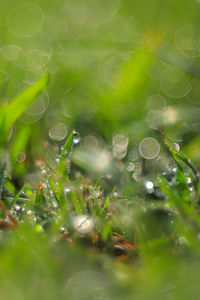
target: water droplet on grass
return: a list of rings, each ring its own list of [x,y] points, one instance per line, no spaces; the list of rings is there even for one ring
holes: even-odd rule
[[[55,161],[57,162],[55,163],[59,163],[60,159],[60,155],[56,155]]]
[[[128,162],[127,167],[126,165],[126,169],[129,173],[130,172],[134,170],[134,164],[132,162]]]
[[[70,192],[71,192],[71,188],[67,187],[65,188],[64,189],[64,193],[66,194]]]
[[[52,204],[52,208],[53,210],[57,210],[58,206],[58,203],[57,202],[53,202]]]
[[[74,131],[73,145],[74,143],[75,145],[79,143],[80,141],[80,134],[76,131]]]
[[[63,227],[60,227],[60,232],[63,234],[67,234],[68,232],[68,231],[65,227],[61,226]]]
[[[153,182],[149,181],[148,180],[145,184],[147,191],[149,194],[153,193],[154,189],[154,185]]]
[[[14,208],[14,210],[18,213],[22,211],[22,207],[19,205],[15,205]]]
[[[42,175],[45,176],[47,175],[47,171],[44,169],[42,169]]]
[[[172,173],[176,173],[177,171],[177,166],[175,162],[176,161],[171,160],[169,163],[169,168]]]
[[[178,143],[173,143],[173,147],[178,153],[180,151],[180,147]]]
[[[186,180],[187,184],[191,184],[192,183],[192,179],[189,177],[187,177]]]

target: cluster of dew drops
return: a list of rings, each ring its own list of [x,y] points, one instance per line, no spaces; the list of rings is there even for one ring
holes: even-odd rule
[[[51,203],[53,200],[53,207],[57,208],[56,207],[55,202],[55,198],[53,194],[53,192],[49,184],[48,179],[49,178],[51,177],[51,174],[48,168],[46,168],[43,166],[42,168],[41,166],[41,171],[43,179],[43,186],[49,195],[48,199]],[[75,129],[73,132],[73,141],[72,145],[71,150],[68,157],[70,158],[75,145],[78,145],[80,141],[80,135]],[[58,152],[55,158],[55,161],[57,165],[60,161],[61,154],[64,148],[63,144],[62,146],[59,147]],[[69,186],[68,186],[64,188],[64,192],[67,193],[71,190]],[[68,175],[70,171],[69,166],[67,171]]]
[[[29,197],[28,196],[25,192],[22,192],[19,196],[20,201],[17,201],[10,212],[20,223],[24,223],[24,218],[26,215],[29,219],[29,222],[34,226],[36,231],[41,232],[43,231],[43,227],[40,224],[41,220],[42,222],[42,217],[37,214],[34,210],[30,209],[26,203]],[[42,187],[44,188],[45,192],[45,196],[49,209],[49,215],[56,217],[56,211],[58,207],[58,203],[54,195],[54,193],[50,184],[49,180],[52,176],[50,171],[48,167],[43,166],[41,167],[42,183]],[[80,134],[75,130],[74,129],[74,134],[72,147],[71,152],[72,152],[75,145],[79,144],[80,140]],[[58,163],[60,158],[60,155],[64,147],[65,146],[61,146],[59,149],[59,154],[57,154],[55,159],[56,163]],[[68,186],[64,186],[64,194],[66,194],[70,192],[72,187]],[[48,214],[47,212],[47,216],[48,218]],[[68,155],[70,156],[71,153]]]

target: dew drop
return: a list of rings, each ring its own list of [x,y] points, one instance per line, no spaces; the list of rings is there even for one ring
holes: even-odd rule
[[[178,153],[180,151],[180,147],[178,143],[173,143],[173,147]]]
[[[187,184],[191,184],[192,183],[192,179],[189,177],[187,177],[186,180]]]
[[[172,159],[169,163],[169,169],[170,169],[172,173],[176,173],[177,171],[177,165],[176,164]]]
[[[132,162],[128,162],[127,167],[126,165],[126,169],[128,172],[132,172],[134,169],[134,164]]]
[[[58,203],[57,202],[53,202],[52,207],[53,210],[57,210],[58,206]]]
[[[80,141],[80,134],[76,131],[74,131],[74,135],[73,142],[74,145],[78,144]]]
[[[61,226],[60,228],[60,232],[63,234],[67,234],[68,232],[68,231],[65,227]]]
[[[64,189],[64,193],[66,194],[70,192],[71,192],[71,188],[67,187],[65,188]]]
[[[148,180],[145,184],[147,191],[149,194],[153,193],[154,189],[154,185],[153,182],[149,181]]]
[[[14,208],[14,210],[18,213],[22,211],[22,207],[19,205],[15,205]]]
[[[42,169],[42,175],[45,176],[47,175],[47,171],[44,169]]]
[[[60,155],[56,155],[55,161],[57,162],[55,163],[59,163],[60,159]]]
[[[115,189],[113,193],[113,195],[115,198],[119,197],[119,194],[117,190]]]

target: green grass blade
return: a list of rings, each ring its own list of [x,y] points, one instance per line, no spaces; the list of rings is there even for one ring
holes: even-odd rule
[[[66,168],[65,163],[64,163],[67,158],[69,158],[72,148],[73,145],[74,131],[73,129],[65,144],[60,156],[60,161],[59,161],[57,169],[59,173],[63,174],[63,173]]]
[[[194,167],[185,156],[181,153],[175,150],[174,148],[168,140],[164,133],[160,130],[158,130],[158,132],[162,137],[165,143],[168,147],[172,154],[172,156],[176,163],[180,171],[183,172],[183,169],[181,165],[178,160],[178,159],[185,163],[189,168],[192,172],[196,186],[198,182],[198,175],[196,169]]]
[[[45,73],[36,83],[24,91],[18,96],[8,105],[5,113],[4,122],[4,130],[7,132],[13,124],[23,113],[35,99],[39,94],[40,93],[46,89],[49,81],[49,73]]]

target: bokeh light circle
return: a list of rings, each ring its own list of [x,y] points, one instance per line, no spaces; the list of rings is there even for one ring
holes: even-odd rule
[[[164,111],[158,110],[153,110],[149,112],[147,116],[146,121],[147,122],[149,127],[153,129],[159,129],[165,122],[165,116],[163,112]]]
[[[175,44],[180,53],[185,56],[192,57],[196,57],[200,56],[200,46],[199,48],[200,34],[199,27],[194,25],[195,24],[187,24],[177,30],[175,37]]]
[[[0,48],[0,57],[1,55],[3,59],[9,61],[13,61],[17,59],[19,54],[22,50],[22,48],[16,45],[7,45]]]
[[[0,70],[0,84],[5,82],[9,79],[9,75],[6,71],[2,70]]]
[[[157,157],[160,151],[160,146],[156,139],[149,137],[147,137],[142,140],[139,145],[139,149],[140,155],[146,159],[153,159]]]
[[[86,215],[78,215],[80,216],[76,216],[73,221],[73,226],[75,230],[82,234],[86,234],[91,232],[94,228],[94,220],[90,217]]]
[[[200,80],[198,79],[193,79],[191,82],[192,87],[189,93],[187,94],[186,99],[191,103],[199,106],[200,104]]]
[[[156,95],[152,95],[148,98],[147,102],[147,106],[148,110],[152,111],[153,110],[163,110],[166,106],[166,102],[164,97],[158,94],[154,94]]]
[[[41,50],[42,49],[34,49],[26,51],[21,51],[18,56],[16,60],[14,62],[15,66],[20,69],[26,71],[37,71],[42,70],[45,66],[50,60],[51,59],[51,55],[45,51]]]
[[[160,86],[166,95],[172,98],[180,98],[186,96],[192,88],[191,84],[188,79],[186,73],[179,69],[173,66],[169,66],[165,68],[161,74],[160,79]]]
[[[63,123],[60,123],[58,124],[49,130],[49,135],[51,139],[55,141],[59,141],[63,140],[66,136],[67,132],[67,128],[66,127]]]
[[[12,34],[18,37],[27,38],[34,36],[42,27],[44,22],[44,14],[40,6],[35,3],[27,1],[28,2],[21,2],[16,5],[12,7],[8,15],[7,22],[8,29],[9,29]]]

